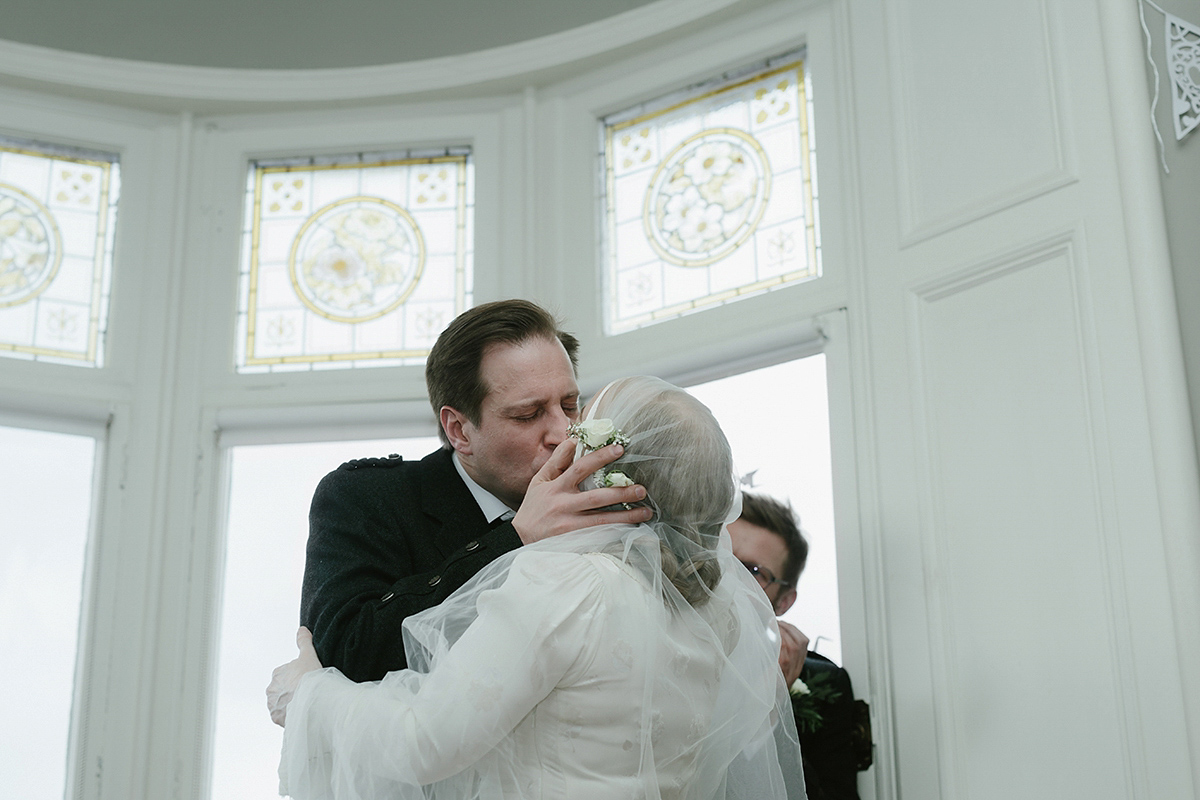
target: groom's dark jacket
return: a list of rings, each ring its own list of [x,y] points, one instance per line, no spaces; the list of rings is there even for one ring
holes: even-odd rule
[[[436,605],[496,557],[522,545],[510,522],[491,528],[453,464],[450,450],[440,449],[416,463],[396,456],[349,461],[325,477],[316,489],[310,512],[310,528],[301,602],[301,623],[312,631],[317,653],[323,665],[336,667],[354,681],[379,680],[386,672],[406,667],[400,624],[407,616]]]

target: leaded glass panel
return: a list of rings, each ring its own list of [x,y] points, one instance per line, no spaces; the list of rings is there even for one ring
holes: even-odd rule
[[[236,363],[239,373],[394,365],[422,363],[441,329],[472,303],[473,167],[468,148],[252,163],[249,171],[243,241]]]
[[[766,63],[639,105],[603,119],[601,128],[604,199],[604,293],[606,334],[615,334],[816,277],[821,273],[811,93],[801,53],[792,53]]]
[[[94,367],[102,367],[119,184],[119,166],[116,156],[51,145],[0,139],[0,356]]]

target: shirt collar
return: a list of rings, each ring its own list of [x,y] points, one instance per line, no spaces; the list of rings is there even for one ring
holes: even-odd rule
[[[452,453],[452,460],[455,468],[467,487],[489,524],[500,518],[510,519],[516,513],[502,501],[471,478],[462,465],[457,451]]]

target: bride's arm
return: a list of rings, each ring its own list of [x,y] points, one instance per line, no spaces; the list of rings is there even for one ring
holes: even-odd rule
[[[334,785],[343,779],[357,783],[367,775],[417,785],[438,781],[471,766],[499,742],[576,666],[585,666],[590,658],[589,643],[597,639],[588,630],[602,615],[594,613],[603,593],[600,577],[588,559],[576,554],[529,552],[518,555],[503,586],[478,594],[478,616],[455,644],[436,658],[428,675],[404,671],[390,674],[382,683],[354,684],[334,670],[312,673],[303,680],[288,711],[284,755],[285,765],[303,768],[310,758],[324,751],[332,752]]]

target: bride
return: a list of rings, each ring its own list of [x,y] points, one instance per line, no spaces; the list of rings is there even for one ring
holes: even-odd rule
[[[381,682],[354,684],[335,669],[316,669],[304,674],[286,711],[280,792],[300,799],[379,800],[386,798],[770,798],[803,795],[802,785],[786,787],[779,763],[799,762],[796,734],[778,663],[778,641],[774,615],[759,586],[733,557],[725,526],[740,510],[729,445],[709,410],[681,389],[654,378],[636,377],[610,383],[584,411],[584,421],[572,428],[578,455],[619,440],[626,454],[588,481],[643,484],[654,515],[648,524],[599,526],[529,544],[491,563],[441,605],[407,619],[402,634],[410,668],[390,673]],[[317,665],[315,653],[302,651],[301,659]]]

